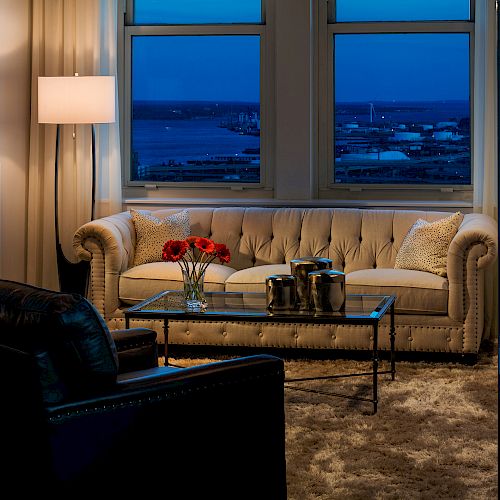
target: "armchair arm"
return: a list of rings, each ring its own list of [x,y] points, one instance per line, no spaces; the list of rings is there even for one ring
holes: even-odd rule
[[[143,328],[133,328],[124,330],[114,330],[110,332],[116,345],[119,361],[119,373],[122,373],[147,369],[158,366],[158,349],[156,339],[157,335],[154,330]]]
[[[91,271],[89,291],[89,298],[106,319],[119,307],[119,297],[118,290],[120,273],[125,271],[130,267],[133,260],[135,245],[135,232],[129,212],[123,212],[115,215],[95,220],[81,226],[76,232],[73,239],[73,247],[77,256],[81,259],[91,261]]]
[[[272,356],[258,355],[178,370],[137,382],[123,383],[116,393],[89,401],[64,405],[50,410],[51,445],[55,459],[54,470],[60,484],[73,486],[81,484],[123,487],[127,489],[136,486],[141,487],[141,493],[152,492],[160,485],[169,498],[204,498],[239,498],[286,499],[284,404],[284,370],[282,360]]]

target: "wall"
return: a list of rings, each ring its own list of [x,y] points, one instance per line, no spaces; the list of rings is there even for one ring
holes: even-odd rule
[[[26,274],[26,253],[25,249],[26,239],[27,188],[29,152],[30,103],[30,34],[31,0],[0,0],[0,278],[25,282]]]

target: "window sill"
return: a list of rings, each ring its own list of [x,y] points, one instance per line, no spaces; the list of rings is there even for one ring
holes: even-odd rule
[[[295,207],[300,208],[304,207],[345,208],[368,208],[391,209],[440,210],[453,209],[472,210],[472,203],[468,201],[436,201],[388,200],[328,200],[322,199],[300,200],[254,199],[248,199],[192,198],[125,198],[123,202],[124,209],[136,207],[199,207],[203,206],[208,207],[236,206],[249,207]]]

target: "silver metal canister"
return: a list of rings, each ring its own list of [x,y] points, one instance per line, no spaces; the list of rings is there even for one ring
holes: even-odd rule
[[[327,258],[315,257],[306,257],[295,259],[290,261],[292,275],[294,275],[297,281],[297,297],[300,310],[310,310],[310,298],[308,274],[311,272],[326,269],[331,269],[333,264],[332,260]]]
[[[295,309],[297,300],[296,293],[296,280],[294,276],[290,275],[284,275],[277,274],[266,277],[266,300],[267,310],[270,312],[289,311]]]
[[[310,298],[311,306],[317,312],[331,312],[342,311],[345,306],[346,295],[345,286],[345,275],[343,272],[334,270],[322,270],[309,273],[310,293]]]

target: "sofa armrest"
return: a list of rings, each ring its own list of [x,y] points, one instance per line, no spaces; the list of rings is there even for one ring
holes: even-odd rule
[[[116,393],[89,401],[64,405],[49,411],[52,456],[62,458],[54,462],[54,474],[59,484],[76,486],[80,484],[124,487],[141,486],[141,494],[164,488],[169,497],[198,498],[241,498],[286,499],[286,484],[283,369],[283,361],[272,356],[258,355],[179,370],[137,384],[132,381],[124,384]]]
[[[498,238],[496,222],[490,217],[484,214],[473,213],[465,215],[461,225],[450,245],[447,257],[447,272],[449,284],[449,298],[448,311],[451,318],[464,324],[465,328],[464,351],[475,350],[482,338],[484,322],[484,273],[496,261],[498,249]]]
[[[475,213],[471,214],[466,214],[462,223],[451,243],[448,252],[448,276],[462,273],[462,264],[471,247],[475,245],[481,245],[482,249],[477,261],[477,269],[484,269],[491,265],[496,259],[498,250],[498,238],[497,225],[494,219],[484,214]]]
[[[132,265],[136,240],[135,231],[129,212],[123,212],[115,215],[95,220],[85,224],[76,231],[73,240],[73,247],[77,256],[83,260],[91,260],[91,271],[89,291],[89,298],[106,320],[119,306],[119,299],[118,290],[120,274],[128,269]]]
[[[143,328],[133,328],[124,330],[114,330],[110,332],[117,348],[119,361],[119,373],[122,373],[153,368],[158,366],[158,348],[156,340],[157,335],[154,330]]]

